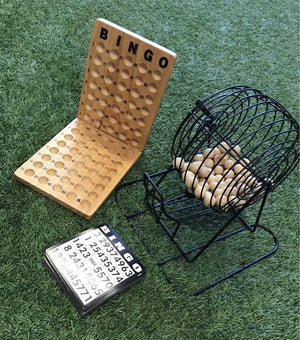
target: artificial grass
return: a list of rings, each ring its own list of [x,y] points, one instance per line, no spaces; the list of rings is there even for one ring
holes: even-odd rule
[[[244,1],[151,1],[138,4],[134,1],[112,1],[99,2],[15,1],[1,3],[1,96],[0,155],[2,162],[0,173],[0,217],[2,237],[0,249],[0,284],[1,290],[0,339],[183,339],[299,339],[299,195],[298,190],[299,168],[268,198],[262,222],[273,229],[280,242],[280,248],[273,256],[197,297],[187,297],[172,290],[120,211],[112,194],[89,222],[14,180],[12,172],[72,120],[76,117],[93,21],[100,16],[175,51],[179,56],[144,152],[123,181],[139,178],[143,171],[153,172],[163,169],[170,164],[170,146],[177,126],[197,99],[229,85],[241,83],[266,91],[285,106],[299,122],[299,91],[299,4],[294,1],[250,2]],[[145,279],[109,301],[84,319],[80,319],[74,308],[41,265],[41,257],[45,249],[63,239],[105,221],[109,222],[145,265],[147,272]],[[141,225],[149,235],[155,230],[154,221],[145,219]],[[231,249],[219,247],[216,251],[215,257],[230,256]],[[128,206],[134,206],[139,196],[135,193],[127,196]],[[211,272],[214,264],[209,262],[200,269],[204,276]],[[180,281],[184,282],[185,274],[180,269]],[[172,275],[177,276],[177,268],[171,268]],[[163,245],[163,238],[158,243]]]

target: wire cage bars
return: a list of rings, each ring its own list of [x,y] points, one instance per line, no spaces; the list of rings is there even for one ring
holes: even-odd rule
[[[197,179],[203,179],[205,189],[209,183],[210,196],[209,205],[218,209],[225,210],[239,207],[247,202],[252,203],[268,188],[274,189],[278,185],[287,177],[297,164],[299,153],[298,145],[299,137],[299,126],[283,106],[269,96],[258,90],[243,86],[234,86],[222,90],[203,100],[198,100],[195,108],[190,111],[177,131],[172,146],[172,156],[175,161],[175,167],[183,173],[182,177],[193,195],[199,196],[198,190],[194,191],[198,184]],[[226,187],[219,200],[214,201],[213,197],[217,196],[218,191],[225,181]],[[189,177],[188,170],[196,174],[192,183]],[[205,197],[204,189],[200,195]]]

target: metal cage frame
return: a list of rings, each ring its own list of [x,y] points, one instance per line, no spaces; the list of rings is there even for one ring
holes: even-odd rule
[[[124,209],[118,197],[119,191],[137,182],[144,184],[146,208],[130,214],[124,214],[136,231],[138,229],[134,222],[134,218],[149,211],[166,232],[171,242],[175,244],[179,252],[177,255],[157,260],[158,264],[170,283],[173,283],[163,268],[164,264],[183,257],[189,264],[197,260],[211,245],[247,230],[253,233],[259,228],[270,235],[274,245],[272,249],[216,280],[191,292],[183,292],[189,295],[197,295],[249,267],[274,253],[279,248],[278,240],[272,230],[259,223],[268,195],[292,172],[299,162],[299,125],[286,109],[274,99],[261,91],[242,85],[228,87],[197,101],[193,109],[189,111],[176,131],[171,148],[172,165],[166,169],[150,175],[145,171],[142,179],[121,185],[116,192],[117,203]],[[200,221],[200,217],[212,212],[220,213],[226,218],[226,222],[218,228],[217,232],[205,242],[195,246],[186,248],[176,238],[184,222],[192,219]],[[253,203],[258,203],[258,210],[254,223],[248,223],[242,213]],[[169,180],[184,186],[182,193],[169,195],[164,189]],[[226,229],[237,219],[243,226],[224,235]],[[152,253],[151,249],[139,234],[148,251]]]

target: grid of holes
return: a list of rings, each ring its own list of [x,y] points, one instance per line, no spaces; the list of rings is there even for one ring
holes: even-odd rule
[[[89,127],[77,120],[77,125],[71,124],[52,140],[38,153],[38,157],[34,157],[29,160],[30,167],[24,168],[24,174],[29,178],[35,179],[45,191],[50,192],[54,195],[64,195],[67,201],[72,205],[80,205],[82,210],[88,210],[94,206],[98,206],[97,202],[100,198],[101,193],[109,189],[110,184],[129,160],[127,146],[120,146],[111,138],[94,129]]]
[[[159,83],[163,75],[161,71],[148,69],[147,65],[143,62],[136,64],[132,56],[121,56],[119,50],[113,49],[107,53],[105,46],[102,42],[95,44],[90,60],[88,71],[90,75],[86,81],[87,85],[85,94],[86,98],[85,103],[81,103],[82,118],[86,121],[92,123],[94,126],[135,147],[139,147],[140,139],[143,135],[143,130],[147,124],[147,118],[152,112],[157,110],[153,105],[155,96],[159,91]]]

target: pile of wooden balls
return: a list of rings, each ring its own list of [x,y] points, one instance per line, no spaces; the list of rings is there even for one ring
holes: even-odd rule
[[[185,184],[188,192],[203,200],[203,204],[207,207],[215,207],[225,211],[233,207],[240,207],[246,203],[248,199],[261,189],[262,185],[252,173],[249,166],[250,162],[249,159],[240,157],[241,149],[238,145],[232,146],[225,142],[221,142],[216,147],[205,149],[202,154],[196,154],[193,159],[187,162],[182,157],[176,157],[173,161],[173,165],[181,174],[181,178]]]

